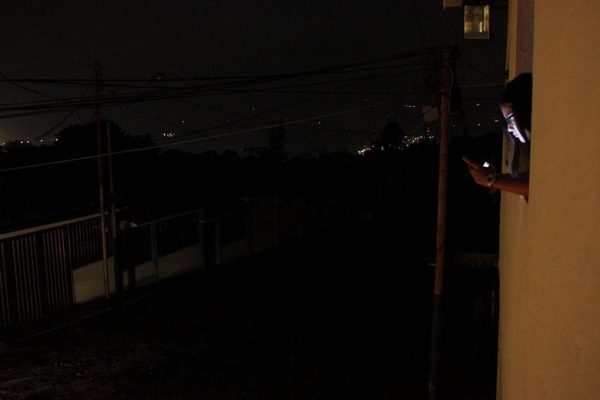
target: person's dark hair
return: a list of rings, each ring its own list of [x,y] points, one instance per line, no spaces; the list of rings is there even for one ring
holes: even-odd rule
[[[529,131],[531,131],[532,99],[532,73],[525,73],[519,75],[509,82],[507,84],[500,97],[500,105],[510,103],[512,106],[513,113],[518,124]]]

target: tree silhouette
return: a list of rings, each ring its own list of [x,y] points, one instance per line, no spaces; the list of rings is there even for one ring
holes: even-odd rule
[[[3,224],[18,224],[25,221],[42,221],[98,211],[98,164],[97,159],[96,124],[92,122],[84,125],[72,125],[61,130],[56,136],[57,141],[52,141],[45,145],[35,145],[19,142],[9,143],[0,154],[0,168],[39,166],[5,172],[0,175],[0,219]],[[122,205],[126,205],[138,203],[148,196],[155,184],[158,148],[146,151],[114,155],[113,160],[113,167],[115,187]],[[139,136],[127,135],[116,123],[102,120],[102,153],[107,154],[106,128],[110,125],[111,135],[112,152],[150,147],[155,146],[149,136]],[[103,156],[103,169],[106,186],[108,178],[108,158]],[[60,163],[51,165],[37,165],[56,161]],[[108,185],[105,190],[108,195]]]
[[[405,133],[396,122],[387,122],[382,131],[381,136],[381,144],[385,150],[392,150],[399,149],[402,142],[402,140],[405,135]]]

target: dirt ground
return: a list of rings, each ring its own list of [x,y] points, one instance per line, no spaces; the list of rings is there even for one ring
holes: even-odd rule
[[[245,262],[190,274],[137,290],[121,299],[102,301],[71,311],[73,324],[23,340],[9,340],[0,346],[0,399],[87,399],[426,399],[431,318],[431,267],[407,259],[406,253],[393,246],[394,237],[380,227],[357,227],[288,246]],[[494,399],[495,360],[491,353],[473,353],[469,304],[455,299],[448,317],[456,318],[446,324],[443,399]]]

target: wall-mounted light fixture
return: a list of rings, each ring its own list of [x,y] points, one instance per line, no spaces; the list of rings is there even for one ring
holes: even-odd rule
[[[464,5],[464,39],[490,39],[490,5]]]

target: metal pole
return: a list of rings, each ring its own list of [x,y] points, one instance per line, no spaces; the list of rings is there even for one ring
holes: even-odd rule
[[[100,65],[96,63],[96,78],[95,82],[96,90],[96,100],[98,101],[95,107],[96,125],[96,129],[97,151],[98,155],[97,159],[98,165],[99,206],[101,230],[102,257],[104,277],[105,295],[108,299],[110,295],[109,272],[108,265],[107,249],[106,226],[104,207],[104,190],[103,181],[102,158],[102,137],[101,114],[101,107],[99,101],[102,89],[100,81],[101,74],[100,69]]]
[[[452,82],[452,68],[451,64],[452,54],[450,48],[444,48],[442,52],[442,59],[440,113],[440,139],[439,162],[438,191],[437,221],[435,275],[432,316],[431,353],[429,383],[429,400],[436,400],[439,395],[439,376],[441,360],[442,309],[443,287],[443,278],[445,259],[446,208],[447,196],[448,150],[449,116],[450,94]]]
[[[117,239],[117,234],[118,228],[116,218],[116,200],[114,188],[112,155],[112,149],[111,128],[110,123],[108,120],[106,124],[107,140],[108,166],[109,193],[110,205],[111,231],[111,240],[113,256],[113,268],[115,276],[115,288],[118,294],[123,291],[123,285],[122,272],[119,267],[119,251],[120,251]]]

